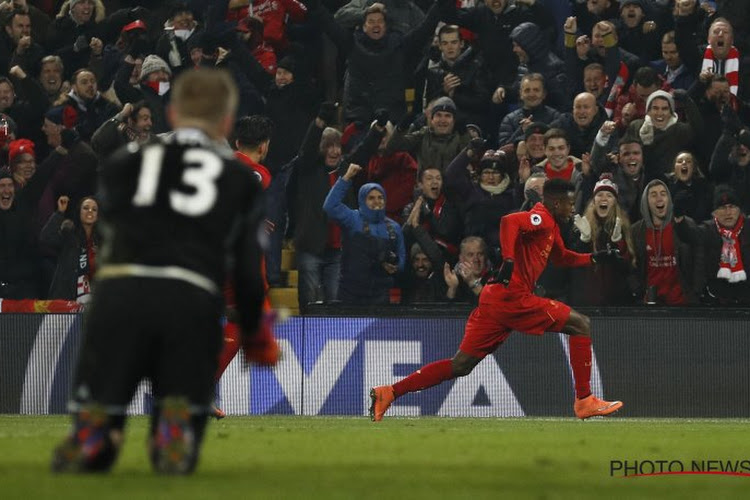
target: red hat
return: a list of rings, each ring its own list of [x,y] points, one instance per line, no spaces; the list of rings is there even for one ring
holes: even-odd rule
[[[8,153],[9,163],[12,165],[15,159],[18,155],[25,154],[30,154],[35,158],[35,153],[34,148],[35,146],[33,142],[27,139],[18,139],[10,143],[8,149]]]
[[[611,174],[606,173],[601,175],[599,181],[595,185],[593,192],[593,195],[595,195],[600,191],[610,191],[616,198],[618,195],[618,186],[613,182]]]
[[[146,30],[147,28],[146,24],[142,20],[138,19],[126,25],[122,28],[121,32],[127,32],[138,29]]]

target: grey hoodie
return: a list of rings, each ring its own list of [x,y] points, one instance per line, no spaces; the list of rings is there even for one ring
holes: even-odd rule
[[[668,199],[668,203],[665,220],[665,224],[672,222],[673,210],[673,206],[669,187],[662,181],[658,179],[654,179],[646,185],[641,196],[641,200],[640,209],[643,220],[647,228],[651,229],[655,229],[651,215],[651,211],[648,202],[648,192],[651,187],[658,185],[664,186],[666,190]],[[663,230],[664,226],[660,226],[659,230]]]

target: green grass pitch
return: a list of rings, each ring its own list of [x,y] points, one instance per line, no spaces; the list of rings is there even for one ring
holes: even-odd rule
[[[610,476],[611,460],[681,460],[687,468],[693,460],[750,460],[747,420],[610,419],[582,422],[572,419],[500,419],[390,418],[376,425],[365,418],[233,417],[209,425],[199,468],[192,477],[161,477],[153,475],[145,454],[146,418],[140,417],[129,420],[124,451],[110,475],[79,476],[53,475],[47,470],[52,447],[68,432],[68,417],[0,416],[0,499],[72,498],[171,499],[249,499],[466,498],[600,499],[623,498],[746,498],[750,489],[750,477],[719,475],[683,475],[640,477]]]

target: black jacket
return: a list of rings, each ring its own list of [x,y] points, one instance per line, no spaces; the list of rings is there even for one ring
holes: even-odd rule
[[[347,58],[347,66],[343,95],[344,119],[348,122],[360,121],[367,122],[371,120],[376,109],[387,108],[392,121],[397,121],[406,113],[405,90],[410,71],[418,61],[423,49],[429,40],[440,18],[440,7],[434,3],[420,25],[405,35],[386,30],[386,34],[380,40],[373,40],[360,30],[351,33],[337,24],[328,10],[320,7],[308,12],[309,18],[320,25],[323,30]]]

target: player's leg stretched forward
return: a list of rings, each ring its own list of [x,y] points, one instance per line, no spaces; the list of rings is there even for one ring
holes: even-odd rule
[[[576,398],[574,405],[574,414],[580,419],[585,419],[594,416],[602,416],[609,415],[619,410],[624,404],[619,401],[605,401],[593,395],[590,386],[590,381],[592,361],[591,334],[590,318],[571,309],[570,316],[563,328],[563,333],[569,335],[570,362],[573,373]]]
[[[470,355],[459,350],[452,359],[445,359],[428,364],[395,384],[388,386],[380,386],[372,388],[370,392],[371,404],[369,411],[370,416],[373,421],[380,421],[395,399],[409,393],[423,390],[455,378],[468,375],[483,358]]]

